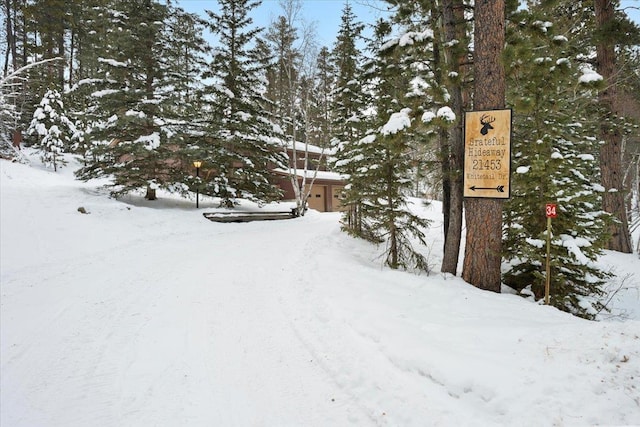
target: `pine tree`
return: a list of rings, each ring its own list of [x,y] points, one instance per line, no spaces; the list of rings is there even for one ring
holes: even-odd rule
[[[292,141],[297,139],[296,135],[299,130],[299,126],[296,122],[296,103],[298,95],[302,54],[295,45],[298,38],[298,32],[288,16],[279,16],[269,29],[267,37],[273,57],[273,65],[269,67],[269,82],[266,95],[273,103],[273,114],[279,121],[279,125]]]
[[[24,1],[5,1],[2,9],[6,12],[5,23],[8,44],[5,59],[5,76],[11,71],[23,69],[25,79],[17,79],[12,82],[12,89],[7,99],[14,105],[14,124],[12,128],[12,137],[14,145],[19,145],[22,140],[22,132],[28,128],[38,103],[49,89],[62,93],[64,76],[65,30],[67,23],[68,2],[60,0]],[[24,68],[33,63],[43,63],[37,68]],[[41,62],[53,58],[60,58],[60,60]]]
[[[330,59],[330,50],[326,47],[322,47],[318,54],[315,69],[316,68],[314,97],[315,107],[315,118],[314,122],[317,123],[313,133],[311,143],[322,148],[328,148],[333,130],[332,94],[334,89],[335,81],[334,77],[335,71]]]
[[[357,150],[352,143],[359,140],[365,136],[364,130],[365,126],[361,123],[366,106],[364,89],[361,84],[363,80],[362,62],[363,56],[357,45],[364,27],[356,18],[351,7],[347,1],[344,6],[337,38],[332,54],[333,63],[336,71],[335,89],[332,94],[333,106],[332,146],[335,151],[335,170],[346,176],[351,176],[355,171],[358,158]],[[345,213],[345,225],[351,233],[359,235],[363,232],[359,214],[360,202],[358,196],[358,190],[348,184],[345,188],[343,204],[349,208]]]
[[[625,188],[623,168],[623,132],[619,122],[622,117],[621,86],[619,82],[620,68],[616,56],[616,49],[631,32],[638,38],[638,27],[634,27],[627,19],[616,18],[615,10],[620,1],[611,1],[595,0],[595,16],[597,23],[596,51],[598,72],[602,75],[606,84],[599,93],[599,101],[603,111],[600,121],[600,135],[605,143],[600,150],[600,163],[602,184],[606,190],[603,197],[603,204],[604,210],[612,214],[616,219],[611,225],[608,248],[614,250],[626,253],[632,253],[631,236],[629,230],[627,210],[624,192]]]
[[[210,49],[203,35],[205,22],[195,14],[187,13],[183,9],[170,7],[166,22],[165,53],[159,60],[161,67],[166,70],[165,83],[160,90],[167,101],[163,110],[163,119],[167,132],[171,134],[172,146],[171,161],[180,165],[173,178],[176,183],[174,188],[184,194],[184,190],[188,187],[192,193],[200,188],[201,182],[188,171],[192,171],[194,161],[201,161],[199,152],[206,126],[205,117],[203,113],[204,105],[201,95],[204,86],[201,77],[207,66],[205,55]]]
[[[205,77],[215,80],[204,89],[209,101],[205,142],[201,145],[202,159],[210,169],[212,180],[205,183],[205,190],[211,195],[221,197],[223,205],[232,206],[237,203],[237,198],[246,198],[260,203],[275,200],[281,193],[273,183],[272,168],[286,167],[286,161],[270,137],[274,131],[274,123],[268,113],[271,109],[264,95],[265,89],[264,79],[269,57],[265,56],[264,46],[257,42],[252,46],[263,29],[251,26],[253,21],[249,16],[250,11],[258,6],[259,2],[247,0],[220,0],[220,14],[208,11],[210,30],[219,36],[219,44],[213,51],[213,58]]]
[[[70,142],[76,133],[76,129],[74,125],[67,117],[60,93],[54,90],[50,90],[44,96],[35,112],[27,133],[34,141],[34,145],[41,150],[41,157],[42,161],[46,166],[51,167],[55,170],[67,164],[63,154],[69,150]]]
[[[19,51],[22,11],[14,4],[7,3],[3,6],[6,34],[6,45],[3,79],[0,85],[2,108],[0,112],[0,124],[2,133],[0,140],[2,147],[0,151],[3,158],[14,158],[22,139],[22,130],[20,116],[21,110],[17,107],[22,103],[18,100],[24,96],[20,87],[25,85],[19,84],[15,74],[22,65]]]
[[[405,76],[404,89],[406,93],[404,97],[404,105],[412,109],[414,118],[423,120],[416,120],[421,126],[416,126],[412,149],[412,155],[414,167],[414,196],[419,197],[425,193],[428,187],[446,181],[438,167],[446,163],[432,154],[437,152],[435,145],[440,137],[446,138],[446,129],[449,124],[442,120],[431,120],[438,116],[437,112],[443,107],[447,107],[450,96],[444,84],[443,74],[445,73],[444,61],[440,60],[440,41],[434,28],[439,28],[438,20],[441,13],[433,10],[436,6],[434,1],[405,2],[398,0],[385,0],[396,12],[389,18],[402,36],[392,41],[389,47],[397,57],[395,68]],[[424,181],[427,175],[438,177],[430,182]],[[444,215],[448,215],[448,210],[443,210]]]
[[[456,275],[459,259],[463,222],[463,174],[464,148],[462,122],[463,113],[468,107],[465,97],[468,92],[468,85],[466,81],[470,72],[463,65],[470,56],[469,49],[469,25],[464,17],[464,0],[446,0],[442,2],[443,44],[445,70],[443,70],[444,83],[450,96],[449,104],[453,114],[457,119],[454,123],[447,123],[450,127],[448,131],[448,142],[442,153],[443,174],[449,176],[449,180],[443,180],[443,193],[449,188],[448,203],[443,203],[443,210],[448,211],[444,216],[444,235],[445,239],[441,271]],[[444,210],[447,204],[449,209]]]
[[[543,7],[517,13],[513,20],[506,57],[508,62],[510,97],[515,106],[513,149],[515,154],[512,196],[505,208],[505,259],[511,262],[503,279],[509,285],[521,291],[533,294],[537,300],[544,296],[546,221],[544,208],[546,203],[557,203],[559,210],[558,217],[554,219],[551,240],[551,304],[561,309],[591,319],[602,306],[597,300],[603,283],[610,275],[597,266],[596,262],[606,241],[608,217],[601,209],[602,188],[599,183],[597,162],[598,144],[593,89],[602,79],[589,65],[580,63],[581,49],[565,36],[554,31],[556,26],[549,21]]]
[[[24,75],[26,75],[30,69],[42,66],[53,60],[48,60],[38,61],[16,69],[0,79],[0,157],[21,162],[28,162],[28,159],[19,150],[22,137],[22,133],[17,126],[20,120],[20,113],[16,107],[16,100],[20,98],[21,82],[25,81]],[[33,139],[37,142],[37,138]]]
[[[90,159],[96,161],[102,142],[89,135],[95,125],[99,125],[102,119],[97,111],[100,99],[94,93],[106,86],[104,82],[104,66],[99,59],[109,57],[112,50],[110,43],[113,33],[111,26],[113,9],[118,5],[112,0],[87,0],[80,2],[73,2],[70,7],[71,39],[69,45],[69,82],[70,88],[64,94],[65,104],[68,108],[70,117],[79,131],[79,137],[72,147],[72,152],[81,156],[84,160],[84,166],[88,165]]]
[[[462,276],[465,281],[479,288],[496,292],[501,291],[501,273],[502,219],[503,201],[499,199],[477,199],[467,198],[465,202],[466,242]],[[491,2],[479,2],[475,4],[474,15],[475,22],[474,37],[474,109],[480,110],[502,109],[505,105],[505,74],[501,58],[505,42],[505,0],[495,0]]]
[[[435,194],[442,202],[444,241],[444,253],[441,271],[456,275],[462,228],[462,170],[463,152],[462,143],[463,91],[467,89],[468,71],[461,66],[468,58],[468,28],[464,15],[464,2],[460,0],[404,2],[400,0],[386,0],[396,11],[391,19],[408,34],[422,34],[422,40],[418,41],[410,38],[404,42],[401,48],[406,61],[411,61],[409,69],[413,77],[410,92],[416,114],[423,113],[423,124],[417,129],[415,142],[413,146],[413,160],[415,167],[414,187],[416,195],[427,193]]]
[[[64,72],[66,64],[64,60],[66,45],[65,32],[68,26],[68,11],[71,3],[63,0],[42,0],[31,3],[25,1],[23,8],[27,31],[32,34],[32,38],[25,48],[28,56],[32,55],[38,60],[49,59],[57,57],[63,60],[50,62],[36,72],[34,70],[30,73],[28,89],[30,93],[38,99],[50,90],[63,91],[64,79]]]
[[[414,36],[419,43],[423,35],[414,33],[386,42],[391,30],[390,24],[381,20],[376,27],[371,49],[376,56],[365,65],[365,85],[371,93],[371,113],[362,120],[370,129],[365,137],[350,143],[349,153],[351,157],[343,162],[351,170],[345,195],[347,200],[358,200],[359,228],[346,230],[377,243],[385,243],[385,263],[392,268],[418,269],[428,271],[429,267],[425,258],[413,245],[414,239],[425,245],[423,230],[429,222],[412,213],[408,196],[412,186],[412,165],[410,152],[416,136],[412,129],[412,109],[405,106],[407,90],[410,86],[411,74],[401,61],[403,51],[398,48],[401,43]]]
[[[180,116],[179,106],[185,98],[185,84],[180,83],[182,78],[194,78],[184,72],[184,50],[179,49],[176,34],[183,29],[169,26],[171,14],[180,12],[151,0],[115,1],[111,9],[106,9],[101,13],[108,13],[110,24],[107,29],[102,52],[104,56],[97,57],[95,77],[76,87],[87,94],[87,115],[83,118],[93,144],[88,165],[78,171],[78,176],[84,180],[102,176],[113,176],[112,194],[116,196],[146,188],[146,199],[156,199],[156,189],[160,188],[185,194],[188,188],[185,183],[189,178],[189,166],[182,157],[182,149],[186,143],[184,134],[176,129],[176,117]]]

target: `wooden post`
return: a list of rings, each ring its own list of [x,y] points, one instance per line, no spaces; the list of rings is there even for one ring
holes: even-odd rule
[[[545,207],[545,212],[547,220],[546,264],[545,291],[545,304],[548,305],[550,304],[550,283],[551,279],[550,258],[550,248],[551,236],[552,228],[551,219],[557,217],[557,204],[553,203],[547,203]]]
[[[548,305],[550,304],[550,252],[551,230],[551,216],[547,216],[547,231],[546,254],[546,274],[545,281],[546,279],[545,288],[545,304]]]

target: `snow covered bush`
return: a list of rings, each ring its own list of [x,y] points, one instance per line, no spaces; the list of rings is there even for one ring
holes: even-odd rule
[[[76,133],[75,125],[66,117],[64,106],[59,92],[55,90],[48,90],[44,96],[35,111],[27,133],[35,139],[35,146],[39,148],[42,152],[41,157],[42,161],[47,167],[51,167],[56,171],[60,167],[66,164],[63,155],[67,151],[70,146],[70,142]]]

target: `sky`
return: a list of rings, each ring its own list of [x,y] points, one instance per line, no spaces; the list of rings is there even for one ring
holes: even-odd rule
[[[640,25],[640,0],[621,0],[621,6],[626,12],[629,16],[631,20]]]
[[[640,26],[640,0],[621,0],[620,7],[624,9],[631,20]]]
[[[333,47],[339,27],[345,0],[303,0],[302,16],[306,22],[314,24],[317,30],[318,41],[321,46]],[[363,23],[372,23],[385,14],[385,3],[378,0],[351,0],[350,4],[356,17]],[[261,5],[254,12],[254,24],[267,28],[271,21],[281,13],[280,0],[263,0]],[[188,11],[203,14],[206,9],[217,10],[217,0],[179,0],[178,4]],[[632,20],[640,25],[640,0],[621,0],[621,7],[625,10]]]
[[[307,24],[316,26],[318,43],[322,46],[332,47],[338,31],[345,2],[344,0],[303,0],[303,9],[301,13],[302,17]],[[373,0],[351,0],[350,4],[356,17],[363,23],[375,22],[384,12],[381,1]],[[266,28],[278,16],[282,13],[279,0],[263,0],[261,5],[255,9],[253,14],[254,24]],[[189,12],[200,13],[204,15],[204,10],[217,10],[217,2],[212,0],[179,0],[177,4]]]

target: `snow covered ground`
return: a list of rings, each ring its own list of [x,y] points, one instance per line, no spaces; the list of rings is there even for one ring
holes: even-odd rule
[[[206,198],[197,211],[193,202],[167,197],[151,203],[135,195],[118,201],[108,198],[98,184],[73,181],[70,167],[57,174],[44,170],[36,159],[30,166],[0,161],[1,276],[0,325],[0,423],[1,427],[65,426],[527,426],[640,425],[640,262],[637,255],[606,254],[601,261],[621,273],[610,289],[620,289],[613,298],[613,314],[600,322],[588,322],[513,295],[483,292],[438,271],[441,254],[440,204],[422,208],[434,220],[429,257],[437,271],[429,276],[383,269],[378,250],[339,231],[339,215],[310,212],[306,217],[285,221],[219,224],[205,220],[201,214],[215,206]],[[77,212],[82,205],[90,214]]]

